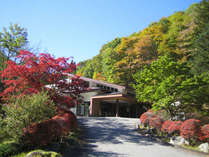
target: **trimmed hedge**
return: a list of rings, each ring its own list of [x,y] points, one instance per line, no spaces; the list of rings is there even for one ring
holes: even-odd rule
[[[177,132],[179,133],[180,131],[180,129],[183,123],[182,121],[172,121],[171,125],[168,127],[168,133],[171,134]]]
[[[185,121],[184,121],[182,125],[181,126],[180,131],[180,135],[185,138],[187,139],[191,138],[195,138],[198,137],[200,130],[200,120],[194,119],[189,119]]]
[[[188,119],[183,122],[181,121],[176,121],[168,120],[164,121],[157,115],[152,111],[150,110],[146,111],[148,112],[143,113],[140,117],[141,123],[146,126],[156,129],[168,134],[172,134],[174,133],[179,134],[186,139],[192,139],[209,142],[209,124],[206,124],[202,126],[200,125],[202,124],[200,120],[194,119]]]
[[[32,124],[28,127],[24,129],[24,133],[23,138],[24,144],[34,146],[42,146],[46,145],[50,143],[54,140],[60,140],[62,136],[64,136],[68,134],[70,132],[77,127],[77,120],[75,115],[71,112],[66,112],[68,113],[62,113],[40,123],[34,123]]]
[[[162,124],[162,126],[161,131],[164,132],[168,133],[168,130],[171,125],[172,125],[173,121],[169,120],[168,120],[166,121]]]
[[[200,131],[199,140],[209,142],[209,124],[208,124],[201,126]]]

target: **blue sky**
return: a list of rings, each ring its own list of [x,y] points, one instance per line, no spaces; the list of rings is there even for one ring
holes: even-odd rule
[[[127,36],[134,32],[138,32],[153,22],[158,20],[163,17],[167,17],[175,12],[184,10],[192,4],[201,1],[199,0],[6,0],[2,0],[0,7],[1,12],[0,17],[0,32],[3,27],[8,27],[10,23],[16,23],[27,29],[29,34],[29,39],[32,47],[41,49],[41,52],[47,52],[59,57],[68,57],[73,56],[75,61],[77,62],[88,59],[98,54],[101,46],[117,37]]]

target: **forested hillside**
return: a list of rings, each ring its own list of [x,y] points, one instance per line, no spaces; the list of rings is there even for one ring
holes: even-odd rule
[[[152,103],[154,108],[158,109],[165,108],[169,113],[175,114],[183,110],[192,112],[197,111],[205,115],[209,114],[209,0],[204,0],[199,3],[191,5],[186,11],[175,12],[174,14],[168,17],[163,17],[160,21],[151,23],[148,27],[127,37],[116,38],[102,47],[99,54],[92,59],[87,60],[80,63],[77,73],[79,75],[91,78],[119,84],[135,88],[138,101],[143,102],[148,102]],[[170,105],[175,102],[180,102],[181,105]]]
[[[201,34],[203,27],[202,25],[201,33],[198,27],[207,21],[207,15],[202,15],[201,6],[204,4],[194,4],[185,11],[177,12],[172,15],[168,17],[163,17],[160,21],[151,23],[148,27],[141,31],[134,33],[127,37],[117,38],[106,44],[102,47],[99,54],[92,59],[81,62],[78,70],[78,74],[88,77],[100,80],[105,80],[109,82],[118,83],[125,85],[129,85],[133,81],[132,74],[140,70],[144,65],[149,64],[160,56],[167,54],[171,54],[176,56],[180,60],[184,62],[188,61],[188,57],[190,56],[194,49],[194,44],[198,37],[196,34]]]

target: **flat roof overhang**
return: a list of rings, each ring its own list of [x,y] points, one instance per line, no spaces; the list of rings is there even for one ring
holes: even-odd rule
[[[107,101],[105,102],[111,102],[112,104],[116,104],[116,118],[119,114],[119,103],[125,103],[131,105],[131,104],[135,104],[137,102],[135,97],[134,96],[130,96],[120,93],[115,94],[103,95],[94,96],[90,98],[90,105],[89,107],[90,111],[90,115],[95,116],[100,116],[101,114],[101,107],[100,102],[105,101],[103,102]]]
[[[122,94],[111,94],[109,95],[103,95],[95,96],[91,97],[91,100],[105,101],[106,100],[110,101],[111,100],[116,100],[129,103],[129,104],[136,103],[136,98],[134,97],[129,96]]]

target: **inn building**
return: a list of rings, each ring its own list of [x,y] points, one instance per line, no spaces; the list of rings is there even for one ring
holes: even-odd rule
[[[125,86],[122,86],[114,84],[88,78],[84,77],[80,77],[85,83],[89,90],[82,93],[81,94],[82,102],[81,104],[77,104],[75,108],[72,108],[72,111],[77,114],[75,115],[82,116],[87,116],[100,117],[98,116],[104,117],[109,116],[114,117],[112,116],[119,117],[137,117],[139,112],[140,112],[140,107],[137,103],[135,96],[134,90],[126,88]]]

